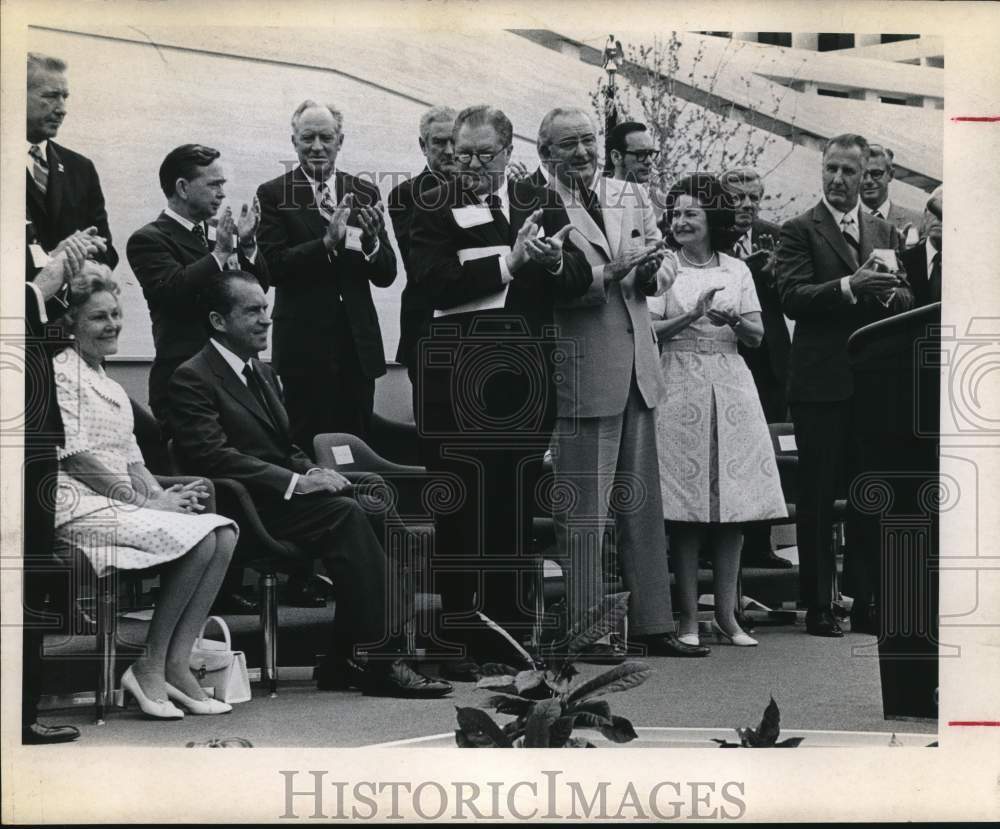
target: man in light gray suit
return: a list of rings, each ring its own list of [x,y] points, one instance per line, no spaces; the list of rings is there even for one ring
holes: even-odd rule
[[[869,144],[869,161],[862,180],[860,198],[866,212],[889,223],[896,228],[904,246],[908,247],[918,243],[922,216],[919,211],[912,210],[890,200],[889,195],[889,187],[894,175],[894,155],[892,150],[877,144]]]
[[[594,273],[591,287],[583,297],[555,302],[554,319],[560,338],[574,341],[575,349],[557,391],[557,415],[552,444],[556,484],[567,496],[568,508],[553,510],[560,558],[568,563],[567,598],[570,625],[580,624],[588,609],[605,600],[601,545],[610,507],[614,513],[625,586],[631,592],[629,614],[632,636],[654,655],[705,656],[709,649],[681,644],[674,635],[655,432],[655,407],[666,392],[645,297],[664,293],[676,275],[676,261],[665,250],[646,191],[636,183],[597,178],[597,136],[591,118],[581,109],[554,109],[545,116],[539,128],[538,153],[548,172],[552,205],[563,209],[575,229],[569,237],[585,255]]]

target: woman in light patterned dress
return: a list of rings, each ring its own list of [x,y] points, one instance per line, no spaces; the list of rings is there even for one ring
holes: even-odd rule
[[[758,643],[739,628],[735,613],[743,523],[787,515],[767,423],[750,372],[737,350],[737,343],[758,347],[764,332],[751,272],[741,261],[720,252],[734,217],[728,198],[716,177],[698,173],[678,181],[666,196],[667,221],[680,266],[676,280],[664,296],[649,299],[667,387],[667,396],[657,409],[658,452],[664,513],[669,525],[670,555],[676,573],[679,611],[679,638],[687,644],[698,644],[697,599],[697,564],[700,550],[709,551],[714,560],[714,631],[718,641],[750,647]]]
[[[228,704],[207,698],[190,669],[190,652],[229,565],[239,530],[232,521],[219,515],[203,514],[201,501],[209,492],[202,481],[162,489],[146,468],[133,434],[133,415],[127,392],[104,372],[103,360],[116,351],[122,320],[117,287],[107,266],[88,261],[71,285],[69,307],[62,321],[74,343],[53,357],[58,401],[65,429],[65,446],[58,452],[59,468],[55,510],[56,544],[64,553],[81,548],[100,577],[115,569],[144,569],[160,565],[161,588],[147,636],[145,653],[126,670],[121,683],[147,716],[163,719],[180,719],[185,711],[196,714],[219,714],[232,710]]]

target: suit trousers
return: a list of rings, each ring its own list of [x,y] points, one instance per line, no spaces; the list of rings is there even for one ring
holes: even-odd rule
[[[55,484],[58,467],[54,446],[37,447],[27,446],[24,454],[23,603],[22,669],[22,726],[36,722],[38,704],[42,689],[44,631],[53,627],[57,619],[44,614],[46,597],[50,598],[51,606],[57,613],[69,614],[68,574],[58,572],[61,568],[53,557]]]
[[[800,600],[809,608],[821,608],[829,606],[833,598],[833,582],[836,564],[832,533],[834,501],[845,492],[844,482],[849,445],[851,400],[814,402],[792,402],[791,409],[798,455],[798,488],[796,504],[796,534],[799,556]]]
[[[305,372],[281,372],[280,376],[293,441],[312,456],[314,439],[317,434],[332,432],[348,433],[366,440],[370,430],[374,407],[375,379],[365,375],[355,357],[337,371],[310,370]]]
[[[630,591],[629,614],[632,634],[649,635],[670,632],[674,627],[657,453],[655,409],[646,408],[633,375],[628,400],[623,413],[612,417],[574,418],[557,417],[553,437],[553,460],[557,491],[552,501],[558,551],[567,573],[568,620],[571,626],[581,620],[590,608],[602,602],[605,594],[602,552],[604,532],[609,523],[609,508],[613,512],[625,586]],[[569,506],[560,510],[563,499]]]
[[[319,492],[306,495],[295,495],[287,501],[278,499],[258,502],[262,521],[275,537],[291,540],[321,559],[333,583],[337,602],[332,652],[336,656],[362,655],[378,653],[398,654],[403,646],[401,623],[404,603],[396,567],[388,562],[380,535],[385,533],[384,512],[361,504],[352,497]]]

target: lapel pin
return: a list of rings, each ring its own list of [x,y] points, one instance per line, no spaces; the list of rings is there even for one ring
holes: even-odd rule
[[[65,171],[62,163],[57,163],[57,166],[58,172],[62,173]]]

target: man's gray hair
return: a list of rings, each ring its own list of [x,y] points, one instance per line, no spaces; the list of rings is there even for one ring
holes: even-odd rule
[[[582,108],[574,107],[558,107],[549,111],[543,118],[538,128],[537,146],[539,150],[543,147],[547,146],[551,143],[549,139],[549,133],[552,123],[557,117],[575,115],[579,115],[585,118],[593,125],[593,121],[589,113]]]
[[[861,152],[862,156],[866,163],[870,155],[870,146],[865,138],[861,135],[848,133],[835,136],[829,139],[824,145],[822,154],[824,158],[832,147],[837,147],[844,149],[858,148]]]
[[[886,158],[887,166],[891,171],[894,164],[894,154],[892,150],[882,145],[881,144],[869,144],[869,160],[880,158]]]
[[[341,112],[332,105],[319,103],[311,99],[306,99],[300,104],[292,114],[291,123],[293,132],[297,129],[297,125],[302,113],[308,109],[315,108],[326,108],[333,117],[338,133],[343,133],[343,116]]]
[[[34,74],[41,71],[62,73],[66,71],[67,67],[66,62],[59,58],[35,52],[29,52],[27,55],[27,77],[30,84]]]
[[[419,124],[419,134],[422,139],[427,140],[430,128],[435,123],[442,121],[454,122],[458,112],[453,108],[448,106],[434,106],[429,109],[421,116]]]

